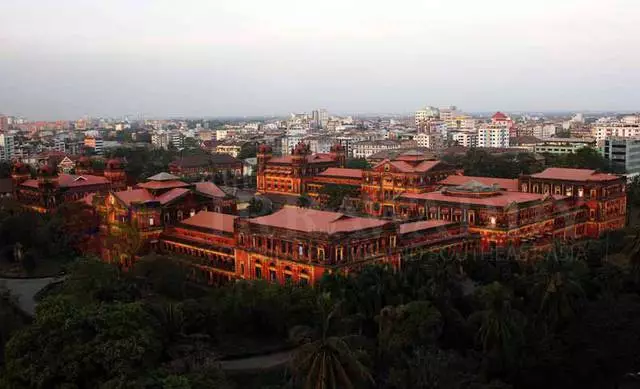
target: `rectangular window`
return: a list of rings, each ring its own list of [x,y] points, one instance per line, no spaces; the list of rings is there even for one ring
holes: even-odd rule
[[[269,277],[270,281],[274,281],[274,283],[277,279],[276,275],[276,271],[274,270],[269,270]]]
[[[153,218],[149,218],[149,226],[154,226],[154,220]]]
[[[257,266],[255,269],[255,277],[256,279],[260,279],[262,278],[262,274],[261,267]]]

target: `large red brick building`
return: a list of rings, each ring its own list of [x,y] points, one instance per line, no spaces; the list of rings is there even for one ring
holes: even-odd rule
[[[316,176],[329,168],[344,168],[346,161],[346,154],[344,148],[339,144],[332,146],[330,153],[322,153],[312,154],[309,146],[301,142],[296,147],[292,149],[291,154],[280,157],[273,157],[271,147],[267,145],[260,145],[257,154],[257,191],[264,194],[273,194],[299,196],[307,192],[307,184],[313,181]]]

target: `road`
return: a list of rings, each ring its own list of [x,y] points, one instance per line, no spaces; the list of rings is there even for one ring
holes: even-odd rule
[[[266,355],[234,360],[222,361],[220,363],[221,369],[227,371],[254,371],[267,370],[285,365],[290,359],[292,351],[285,351]]]
[[[33,317],[35,314],[36,301],[33,299],[37,292],[57,279],[56,277],[45,277],[47,278],[25,279],[16,279],[0,278],[0,284],[5,285],[18,300],[19,305],[22,310]]]

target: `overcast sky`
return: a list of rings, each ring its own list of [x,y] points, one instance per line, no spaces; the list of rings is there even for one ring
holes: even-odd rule
[[[456,105],[465,111],[516,110],[640,110],[640,0],[215,0],[0,0],[0,112],[38,119],[71,119],[85,115],[98,116],[142,115],[146,117],[260,115],[305,111],[325,107],[331,112],[410,112],[425,105]]]

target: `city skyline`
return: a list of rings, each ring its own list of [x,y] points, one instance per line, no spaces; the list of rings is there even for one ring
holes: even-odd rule
[[[628,48],[636,47],[640,36],[634,17],[639,6],[630,1],[538,1],[526,7],[502,0],[483,2],[408,1],[391,7],[384,3],[327,1],[312,8],[288,1],[262,3],[251,1],[217,4],[200,1],[181,2],[179,7],[164,1],[111,2],[91,5],[75,0],[55,3],[55,7],[44,1],[22,2],[10,0],[0,5],[0,39],[4,52],[0,68],[0,112],[44,120],[131,115],[147,117],[171,117],[276,116],[323,107],[330,112],[410,112],[426,104],[437,106],[455,104],[467,111],[634,111],[640,104],[640,78],[634,70],[640,65],[640,55]]]

